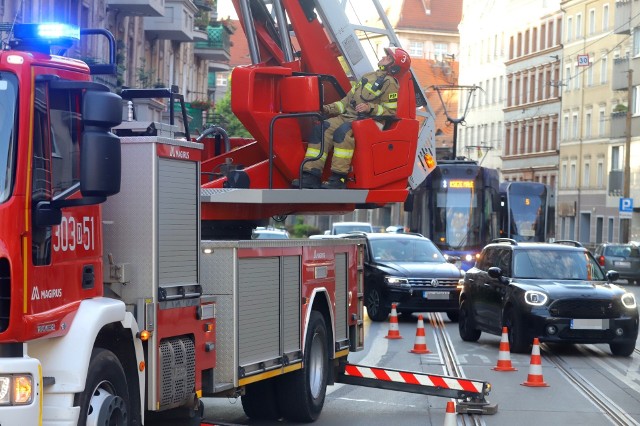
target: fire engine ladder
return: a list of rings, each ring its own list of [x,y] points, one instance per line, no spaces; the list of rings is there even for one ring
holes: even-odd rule
[[[341,363],[335,382],[339,383],[390,390],[422,394],[457,399],[456,412],[463,414],[495,414],[498,408],[496,404],[491,404],[485,399],[491,389],[491,384],[483,381],[438,375],[413,372],[400,370]]]
[[[382,46],[402,46],[384,10],[378,0],[315,0],[316,10],[320,16],[325,27],[339,46],[344,58],[352,70],[357,80],[367,73],[373,71],[372,63],[367,57],[367,52],[364,45],[380,44],[382,39]],[[425,118],[419,131],[417,151],[424,157],[427,153],[436,159],[435,134],[435,114],[428,101],[426,95],[415,74],[411,68],[416,97],[417,115]],[[409,184],[413,190],[423,181],[431,170],[425,170],[417,163],[409,180]],[[364,19],[372,25],[364,25],[359,22]]]

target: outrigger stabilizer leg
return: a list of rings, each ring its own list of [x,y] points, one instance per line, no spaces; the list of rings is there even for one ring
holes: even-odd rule
[[[497,404],[491,404],[485,399],[491,389],[491,384],[483,381],[454,377],[383,368],[363,366],[346,363],[341,363],[335,382],[368,387],[429,395],[457,399],[456,412],[463,414],[495,414],[498,408]]]

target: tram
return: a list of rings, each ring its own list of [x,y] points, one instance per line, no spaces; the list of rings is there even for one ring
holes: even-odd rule
[[[555,197],[552,190],[548,185],[537,182],[529,182],[516,181],[501,183],[499,188],[500,196],[500,237],[510,238],[517,241],[530,242],[545,242],[554,236]]]
[[[480,166],[476,161],[465,159],[455,160],[439,160],[436,168],[419,187],[414,190],[405,208],[409,213],[409,226],[411,231],[420,233],[430,238],[446,256],[460,256],[462,269],[466,271],[475,264],[475,260],[483,247],[493,239],[499,237],[499,222],[500,200],[498,170]]]

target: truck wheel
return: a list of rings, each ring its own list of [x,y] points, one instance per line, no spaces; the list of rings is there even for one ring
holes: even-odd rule
[[[281,376],[277,391],[280,411],[287,420],[297,422],[313,422],[319,417],[325,400],[329,363],[329,354],[327,342],[327,330],[323,316],[317,311],[312,310],[305,340],[304,367],[300,370]]]
[[[106,424],[116,426],[131,426],[137,417],[133,411],[137,410],[131,406],[126,378],[122,365],[113,352],[102,348],[94,348],[92,352],[84,391],[75,395],[74,405],[80,407],[78,426],[102,425]]]
[[[377,322],[384,321],[387,319],[390,312],[390,308],[385,306],[385,303],[381,293],[378,288],[371,288],[366,291],[365,302],[366,307],[369,318],[373,321]]]
[[[275,379],[269,379],[247,385],[245,388],[245,393],[241,398],[243,410],[248,417],[255,420],[277,420],[281,418],[276,397]]]

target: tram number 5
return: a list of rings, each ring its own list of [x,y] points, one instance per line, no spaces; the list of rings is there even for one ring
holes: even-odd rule
[[[70,216],[63,216],[61,224],[54,228],[54,243],[53,248],[56,252],[60,251],[64,252],[71,251],[75,251],[83,248],[86,251],[95,249],[95,224],[94,217],[90,216],[84,216],[80,219]]]

